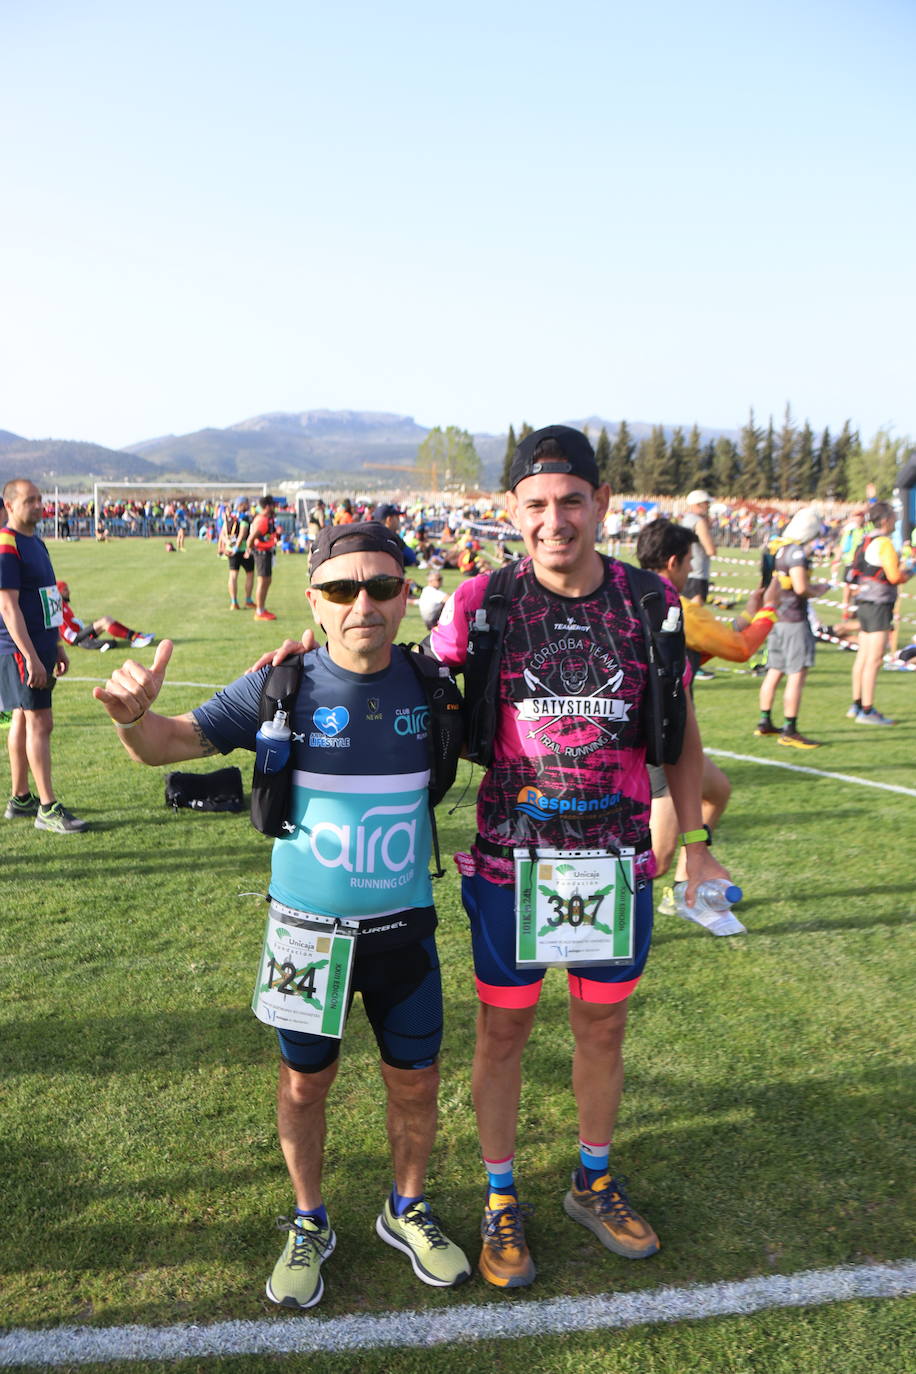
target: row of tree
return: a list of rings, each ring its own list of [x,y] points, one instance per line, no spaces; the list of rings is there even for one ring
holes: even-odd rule
[[[761,500],[864,499],[867,485],[874,484],[879,498],[885,499],[893,493],[897,472],[908,455],[908,441],[881,429],[866,446],[848,419],[836,437],[827,428],[817,437],[807,422],[798,428],[787,405],[782,425],[777,431],[771,417],[766,427],[758,426],[752,410],[736,441],[726,436],[704,442],[697,424],[686,432],[677,426],[669,434],[658,424],[647,437],[636,443],[625,421],[621,421],[612,438],[603,427],[594,444],[599,471],[614,493],[677,496],[699,487],[720,498]],[[500,485],[506,490],[512,457],[518,442],[533,429],[525,423],[516,434],[510,424]]]
[[[807,422],[798,427],[787,405],[782,424],[777,430],[771,417],[766,427],[757,424],[752,410],[736,441],[725,435],[704,442],[698,426],[668,430],[656,424],[648,436],[637,442],[624,419],[611,436],[603,426],[594,445],[600,473],[615,494],[683,495],[693,488],[703,488],[719,498],[760,500],[863,499],[868,485],[873,484],[880,499],[889,498],[896,484],[896,473],[907,457],[908,441],[881,429],[866,446],[848,419],[835,437],[827,427],[817,436]],[[418,484],[428,489],[472,489],[480,483],[481,461],[469,432],[454,426],[432,428],[417,450],[416,465]],[[512,458],[518,443],[533,429],[525,422],[517,432],[509,426],[500,486],[506,491]]]

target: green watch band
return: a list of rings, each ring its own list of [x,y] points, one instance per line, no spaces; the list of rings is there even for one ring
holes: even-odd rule
[[[704,824],[702,827],[682,833],[679,837],[684,845],[697,842],[704,842],[708,845],[712,843],[712,833],[708,825]]]

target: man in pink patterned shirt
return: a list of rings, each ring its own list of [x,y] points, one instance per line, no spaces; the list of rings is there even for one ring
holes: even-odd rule
[[[524,1234],[525,1205],[518,1202],[514,1171],[522,1054],[533,1024],[545,968],[515,965],[515,847],[616,852],[625,847],[634,853],[633,958],[628,962],[569,969],[570,1021],[575,1042],[572,1081],[579,1117],[579,1164],[563,1204],[568,1215],[591,1230],[608,1249],[629,1258],[644,1258],[658,1250],[656,1233],[631,1206],[609,1167],[609,1150],[623,1083],[622,1049],[629,996],[637,986],[648,955],[652,928],[650,794],[645,762],[648,671],[644,638],[621,563],[598,554],[595,545],[610,499],[586,435],[565,426],[549,426],[524,438],[511,465],[507,508],[529,555],[518,563],[500,656],[498,716],[492,761],[479,788],[477,836],[470,855],[458,856],[464,901],[471,925],[479,1008],[472,1087],[488,1186],[482,1229],[481,1273],[495,1287],[526,1287],[536,1274]],[[665,769],[686,846],[690,902],[698,882],[725,874],[708,847],[701,817],[702,753],[690,703],[681,759]],[[435,655],[456,669],[465,665],[470,628],[484,600],[488,578],[481,575],[459,586],[430,636]],[[681,619],[677,593],[662,584],[672,625]]]

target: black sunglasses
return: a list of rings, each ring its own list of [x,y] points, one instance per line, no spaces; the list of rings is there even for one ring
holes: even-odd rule
[[[315,589],[321,592],[324,597],[333,603],[343,605],[352,604],[357,598],[361,590],[365,589],[370,599],[379,602],[389,601],[397,597],[404,585],[406,578],[390,575],[377,575],[365,580],[349,579],[332,580],[315,585]]]

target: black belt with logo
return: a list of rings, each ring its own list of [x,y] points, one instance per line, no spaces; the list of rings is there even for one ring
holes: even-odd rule
[[[478,833],[475,838],[475,845],[483,854],[496,858],[513,859],[515,847],[529,847],[530,841],[519,841],[513,845],[501,844],[490,841]],[[652,845],[651,836],[647,835],[634,843],[626,842],[619,847],[623,848],[632,849],[635,854],[645,853],[651,849]],[[597,849],[605,847],[600,845],[592,845],[584,843],[576,847],[584,849],[593,848]]]

